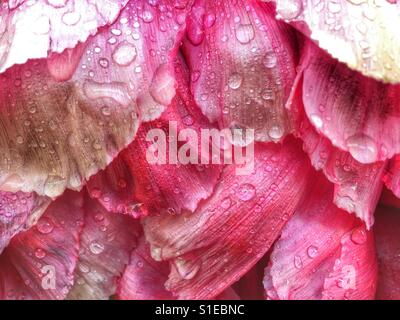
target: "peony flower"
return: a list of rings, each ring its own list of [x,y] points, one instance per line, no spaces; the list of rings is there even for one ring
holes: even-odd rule
[[[400,122],[399,7],[396,1],[217,0],[11,0],[0,3],[0,258],[0,299],[279,299],[400,299],[398,260],[400,225]]]

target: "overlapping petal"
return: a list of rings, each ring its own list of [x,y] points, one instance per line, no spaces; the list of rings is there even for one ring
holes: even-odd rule
[[[132,176],[136,177],[133,193],[136,199],[140,204],[140,210],[144,215],[164,213],[169,214],[178,214],[185,210],[194,211],[200,201],[210,196],[221,173],[223,164],[212,164],[212,151],[207,157],[202,151],[201,130],[210,129],[215,129],[201,113],[189,92],[185,78],[185,74],[180,63],[176,66],[177,80],[177,95],[160,119],[142,125],[135,140],[127,149],[122,152],[121,156],[126,163]],[[154,147],[155,139],[163,139],[151,133],[164,133],[166,146],[165,155],[160,154],[159,158],[165,157],[165,163],[149,163],[148,154]],[[196,159],[185,164],[181,164],[178,152],[183,145],[189,145],[195,143],[190,149]],[[191,141],[189,136],[183,139],[180,133],[190,129],[196,136],[196,142]],[[207,165],[202,162],[202,157],[206,157]]]
[[[157,260],[169,260],[171,264],[171,271],[166,287],[181,299],[201,299],[214,297],[235,282],[253,266],[265,253],[279,234],[281,229],[293,213],[305,192],[312,169],[306,157],[295,141],[289,140],[282,146],[270,144],[256,146],[255,157],[255,171],[251,176],[235,175],[235,165],[225,166],[220,180],[213,193],[206,201],[202,202],[195,212],[174,216],[163,216],[146,218],[144,222],[145,235],[152,247],[152,256]]]
[[[135,180],[130,171],[128,166],[122,158],[121,156],[118,156],[106,168],[90,178],[86,185],[90,197],[99,201],[107,211],[117,213],[126,214],[135,217],[140,216],[139,205],[134,194]]]
[[[291,116],[284,108],[294,79],[297,60],[295,37],[289,27],[275,20],[273,6],[252,0],[226,1],[211,1],[197,0],[194,5],[187,23],[187,39],[184,43],[184,51],[191,73],[191,86],[195,100],[207,117],[213,122],[218,122],[221,128],[235,127],[252,128],[258,141],[278,141],[291,131]]]
[[[333,197],[333,188],[322,175],[315,179],[310,193],[284,228],[281,237],[276,243],[271,254],[270,263],[266,270],[264,284],[267,296],[271,299],[373,299],[375,294],[377,277],[377,269],[373,236],[372,232],[367,230],[361,221],[338,208],[332,203]]]
[[[305,150],[309,155],[313,166],[318,170],[322,170],[327,178],[334,184],[334,203],[339,207],[351,213],[355,213],[357,217],[363,220],[368,228],[372,227],[374,220],[374,213],[379,199],[383,184],[382,179],[385,171],[386,165],[385,161],[368,164],[362,164],[355,160],[349,153],[334,147],[328,139],[318,134],[307,118],[303,118],[303,122],[301,123],[299,133],[302,138]]]
[[[8,246],[0,256],[0,299],[64,299],[73,284],[73,273],[78,259],[79,249],[79,235],[81,231],[83,222],[82,197],[79,193],[68,192],[50,205],[35,227],[14,237]]]
[[[116,293],[117,281],[122,274],[129,261],[130,252],[136,247],[138,237],[141,231],[139,222],[130,217],[106,211],[96,200],[91,200],[85,196],[85,202],[83,207],[85,216],[83,222],[83,230],[80,239],[80,247],[77,267],[74,273],[74,285],[68,294],[68,299],[100,300],[107,300],[111,296]]]
[[[143,121],[157,118],[175,95],[175,82],[168,63],[174,58],[184,27],[185,6],[174,6],[172,1],[165,0],[154,3],[143,1],[131,1],[124,9],[115,23],[88,40],[86,44],[57,55],[53,55],[49,61],[33,60],[21,66],[15,66],[0,75],[0,120],[3,130],[0,140],[0,151],[5,158],[0,164],[0,190],[34,192],[54,197],[60,195],[66,188],[80,189],[86,179],[104,167],[127,145],[133,140],[139,123],[139,116]],[[59,82],[70,76],[71,80]],[[70,71],[76,67],[76,71],[72,75]]]
[[[399,102],[400,87],[396,85],[387,85],[372,79],[367,78],[351,70],[343,64],[336,61],[310,42],[307,42],[304,52],[303,61],[300,69],[304,76],[303,91],[303,100],[306,114],[318,132],[329,139],[333,145],[350,153],[359,163],[371,163],[388,159],[400,151],[400,127],[398,119],[400,107]]]
[[[15,193],[5,192],[0,192],[0,254],[12,238],[14,236],[20,232],[28,229],[37,222],[49,204],[50,203],[50,199],[38,196],[33,193],[27,193],[19,192]]]
[[[400,65],[399,61],[400,43],[400,37],[398,31],[400,27],[400,9],[396,1],[376,0],[343,0],[335,1],[303,0],[275,0],[277,7],[277,17],[289,22],[318,43],[318,45],[340,61],[345,63],[351,68],[361,72],[366,75],[387,82],[400,83]]]
[[[46,58],[50,52],[60,53],[69,48],[73,48],[80,42],[85,42],[90,35],[94,35],[100,27],[113,23],[117,18],[121,10],[129,0],[98,0],[94,1],[84,0],[48,0],[29,1],[21,0],[11,0],[0,6],[0,73],[4,71],[15,64],[21,64],[31,59]]]

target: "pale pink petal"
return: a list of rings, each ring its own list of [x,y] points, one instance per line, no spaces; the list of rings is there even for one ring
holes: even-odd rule
[[[79,235],[81,231],[83,222],[82,197],[80,193],[67,192],[50,205],[35,227],[14,237],[8,246],[0,256],[0,299],[64,299],[73,284],[73,273],[77,263],[79,248]]]
[[[213,298],[242,277],[265,253],[279,234],[281,229],[292,215],[306,188],[312,169],[296,141],[291,140],[282,145],[264,144],[256,145],[255,156],[255,171],[251,175],[235,175],[236,165],[229,165],[224,168],[220,181],[212,195],[198,207],[194,213],[187,213],[177,216],[164,216],[145,218],[144,225],[146,237],[152,246],[152,256],[157,260],[168,260],[171,264],[171,271],[166,287],[181,299],[200,299]]]
[[[275,0],[277,7],[277,17],[291,24],[315,41],[319,46],[327,51],[335,58],[345,63],[351,68],[382,81],[396,83],[400,83],[400,65],[399,61],[400,43],[400,37],[398,31],[400,27],[400,7],[397,1],[392,0],[382,1],[347,0],[331,1],[309,0]]]
[[[280,239],[276,243],[272,252],[270,263],[265,272],[264,285],[268,299],[373,299],[376,290],[377,270],[372,232],[368,231],[360,220],[338,208],[332,203],[333,197],[333,186],[321,175],[314,178],[313,186],[305,200],[299,207],[293,217],[284,228]]]
[[[202,114],[190,94],[180,65],[176,69],[178,82],[177,95],[168,108],[159,119],[150,123],[142,124],[135,140],[127,149],[122,152],[121,156],[129,167],[131,175],[135,177],[134,190],[135,199],[141,203],[140,209],[145,215],[159,213],[179,214],[183,210],[194,211],[200,201],[210,196],[218,180],[223,166],[219,164],[212,164],[211,153],[207,159],[209,164],[202,164],[201,143],[201,130],[208,129],[215,129]],[[194,147],[198,152],[195,163],[182,164],[179,160],[177,153],[171,152],[172,147],[167,147],[165,164],[150,164],[147,158],[147,154],[153,145],[154,141],[146,136],[152,130],[163,130],[166,135],[166,141],[176,141],[179,134],[184,130],[192,130],[199,139]],[[170,155],[177,155],[176,164],[170,162]],[[178,149],[187,143],[179,142]]]
[[[196,0],[187,23],[187,39],[184,43],[184,54],[191,72],[191,87],[196,101],[206,116],[213,122],[218,122],[221,128],[235,127],[254,128],[257,141],[278,141],[291,131],[290,116],[284,108],[296,73],[295,68],[297,63],[296,38],[289,27],[274,19],[274,10],[271,5],[254,0],[224,1],[210,1]]]
[[[0,192],[0,254],[12,238],[14,236],[20,232],[29,229],[32,225],[36,223],[50,203],[50,199],[38,196],[34,193],[26,193],[20,192],[14,193],[4,192]]]
[[[106,211],[96,200],[92,200],[88,197],[85,197],[84,210],[85,215],[83,223],[83,230],[80,239],[80,248],[78,264],[74,274],[75,283],[68,295],[68,299],[90,300],[109,299],[116,291],[118,278],[120,277],[129,261],[130,252],[136,247],[137,239],[141,231],[139,222],[130,217]]]
[[[400,209],[381,206],[378,209],[376,215],[375,234],[378,260],[379,266],[378,286],[376,298],[384,300],[396,300],[400,299],[400,258],[399,254],[400,250],[400,243],[399,239],[400,233]]]
[[[2,4],[0,11],[0,72],[4,71],[13,65],[25,63],[29,59],[46,58],[49,52],[55,52],[60,53],[66,49],[75,47],[80,42],[84,42],[90,35],[94,35],[100,27],[110,24],[116,20],[121,10],[129,0],[98,0],[94,1],[86,0],[41,0],[35,1],[11,0]]]
[[[395,154],[400,152],[400,124],[398,120],[400,109],[400,86],[384,84],[375,80],[367,78],[336,61],[310,42],[307,42],[301,69],[304,77],[303,94],[304,107],[308,117],[318,132],[329,139],[334,146],[349,152],[358,161],[362,163],[370,163],[391,158]]]

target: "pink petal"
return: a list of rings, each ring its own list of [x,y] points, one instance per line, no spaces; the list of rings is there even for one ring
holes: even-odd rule
[[[399,239],[400,231],[400,213],[398,209],[380,206],[377,211],[376,216],[375,232],[376,244],[379,267],[378,287],[376,298],[384,300],[396,300],[400,299],[400,265],[399,261],[400,243]]]
[[[358,161],[362,163],[370,163],[391,158],[395,154],[400,152],[400,123],[398,119],[400,107],[400,86],[384,84],[375,80],[367,78],[351,70],[346,66],[336,61],[310,42],[307,42],[302,69],[304,77],[303,96],[304,105],[307,115],[320,134],[328,138],[334,146],[349,152]]]
[[[167,262],[158,262],[153,259],[150,254],[150,246],[145,242],[144,237],[140,241],[137,248],[132,251],[129,264],[126,268],[120,281],[118,291],[118,298],[125,300],[169,300],[174,298],[171,293],[165,289],[164,284],[168,278],[169,266]]]
[[[20,232],[29,229],[41,216],[49,204],[50,203],[50,199],[38,196],[33,193],[26,193],[20,192],[16,193],[0,192],[0,254],[14,236]]]
[[[68,295],[68,299],[77,299],[81,300],[96,299],[107,299],[116,292],[117,280],[122,274],[129,261],[130,252],[135,248],[138,236],[141,231],[140,224],[130,217],[108,212],[96,201],[85,197],[84,209],[85,215],[83,223],[84,225],[80,240],[80,250],[78,264],[74,274],[75,283]]]
[[[235,165],[226,166],[212,196],[202,203],[194,213],[187,213],[177,216],[163,215],[144,219],[145,234],[152,247],[152,256],[157,260],[170,260],[172,267],[166,287],[181,299],[205,299],[214,297],[239,279],[264,255],[294,211],[305,190],[312,171],[307,159],[294,140],[289,140],[283,146],[270,144],[264,145],[256,145],[255,156],[255,172],[251,175],[235,175]]]
[[[327,178],[334,184],[334,202],[338,207],[355,214],[366,223],[367,228],[372,227],[374,220],[374,213],[379,199],[383,184],[382,179],[387,162],[378,162],[370,164],[363,164],[354,159],[349,153],[334,147],[328,139],[318,133],[304,115],[300,127],[299,133],[304,143],[304,149],[308,153],[314,167],[318,170],[322,170]]]
[[[362,0],[350,1],[288,0],[275,0],[277,7],[277,18],[288,22],[306,35],[335,58],[345,63],[351,68],[381,81],[395,83],[400,83],[400,65],[398,61],[400,49],[400,40],[398,32],[400,25],[399,7],[397,1],[393,0],[383,1],[366,1]]]
[[[241,0],[233,2],[220,2],[197,0],[188,18],[187,27],[187,39],[184,43],[184,53],[189,65],[191,74],[191,86],[196,102],[210,121],[219,123],[221,129],[235,126],[252,128],[256,130],[255,135],[258,141],[278,141],[291,131],[291,124],[290,117],[284,107],[289,94],[296,72],[297,55],[295,47],[296,39],[290,28],[274,19],[274,11],[271,5],[252,0]]]
[[[313,180],[313,186],[305,200],[297,210],[293,217],[284,228],[280,239],[275,245],[271,255],[271,261],[265,272],[264,284],[267,296],[271,299],[370,299],[374,297],[376,286],[377,274],[373,237],[371,232],[367,231],[364,225],[357,219],[338,208],[332,203],[333,197],[333,187],[329,184],[321,174]]]
[[[4,71],[13,65],[25,63],[28,59],[45,58],[50,51],[60,53],[66,49],[75,47],[80,42],[84,42],[90,35],[94,35],[100,27],[110,24],[115,21],[128,0],[103,0],[91,1],[87,0],[59,1],[50,1],[40,0],[33,2],[21,0],[22,1],[8,1],[8,5],[3,3],[0,12],[0,31],[2,35],[0,39],[0,72]]]
[[[0,299],[64,299],[73,283],[73,272],[77,262],[79,245],[78,241],[83,219],[82,198],[79,193],[67,192],[50,205],[35,227],[14,237],[8,246],[0,256]]]
[[[143,237],[140,241],[138,247],[132,251],[130,262],[121,278],[118,290],[118,298],[124,300],[170,300],[174,299],[172,293],[166,290],[164,284],[167,280],[170,269],[168,263],[155,261],[150,254],[150,247]],[[232,288],[228,288],[215,299],[221,300],[236,300],[240,299]]]
[[[79,191],[88,178],[107,166],[122,149],[132,142],[139,124],[138,115],[143,121],[158,118],[175,95],[175,80],[169,62],[173,61],[185,29],[184,20],[186,8],[173,6],[173,0],[158,1],[154,6],[143,0],[132,1],[122,11],[118,20],[110,26],[102,29],[95,37],[91,37],[85,44],[59,55],[53,55],[48,62],[44,60],[33,60],[21,66],[15,66],[0,75],[0,119],[6,139],[0,140],[0,153],[9,160],[0,163],[1,178],[0,190],[32,192],[53,197],[59,196],[67,188]],[[71,79],[60,83],[71,75],[76,65],[76,70]]]
[[[121,156],[116,157],[112,163],[103,170],[91,177],[87,183],[86,187],[91,198],[97,199],[106,210],[110,212],[126,214],[137,217],[141,214],[138,211],[138,205],[133,192],[135,184],[134,179],[129,170],[129,168]]]
[[[204,165],[200,164],[171,164],[168,160],[166,164],[150,164],[145,155],[153,144],[153,141],[148,141],[146,137],[149,131],[153,129],[162,130],[166,133],[166,140],[170,139],[170,123],[176,123],[176,129],[171,129],[176,134],[185,129],[192,129],[201,137],[200,129],[213,129],[208,120],[201,113],[190,94],[184,79],[183,71],[178,68],[177,73],[181,72],[177,77],[178,81],[178,94],[160,119],[141,126],[134,142],[122,153],[122,157],[128,166],[132,176],[136,177],[134,189],[134,196],[142,205],[141,209],[144,214],[153,214],[163,212],[167,212],[171,214],[179,214],[183,210],[194,211],[200,201],[210,196],[216,184],[222,169],[222,165],[216,164]],[[170,148],[168,147],[166,160],[170,155]],[[200,150],[200,139],[196,149]]]

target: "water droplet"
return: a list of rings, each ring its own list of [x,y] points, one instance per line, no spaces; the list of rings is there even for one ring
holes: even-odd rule
[[[108,68],[109,64],[109,63],[108,59],[104,58],[100,58],[98,62],[99,62],[99,65],[103,68]]]
[[[229,209],[231,206],[231,200],[228,196],[227,198],[223,199],[221,203],[221,207],[224,209]]]
[[[52,222],[49,218],[43,217],[38,221],[38,222],[36,226],[37,229],[40,233],[44,234],[48,234],[52,232],[54,228],[54,226]]]
[[[103,252],[104,250],[104,245],[97,241],[92,241],[89,246],[90,251],[94,254],[97,255]]]
[[[362,227],[358,228],[353,230],[351,235],[351,239],[355,244],[359,245],[363,244],[367,241],[367,237],[366,230]]]
[[[378,152],[377,146],[375,142],[372,138],[368,136],[363,134],[358,134],[360,135],[355,135],[347,139],[346,142],[347,147],[352,156],[358,161],[362,163],[371,163],[376,161]]]
[[[253,40],[255,35],[253,26],[250,24],[242,24],[238,26],[236,30],[236,37],[239,42],[243,44],[246,44],[252,41]]]
[[[254,186],[252,184],[246,183],[240,186],[237,193],[237,197],[241,200],[244,201],[248,201],[254,198],[256,194],[256,190]]]
[[[278,18],[287,20],[291,20],[296,18],[297,17],[298,17],[302,10],[302,1],[300,0],[293,0],[289,1],[278,1],[277,3],[277,7],[276,9]]]
[[[39,248],[37,248],[34,253],[35,253],[35,257],[39,259],[43,259],[46,255],[46,253],[43,249]]]
[[[60,195],[61,194],[62,194],[66,187],[67,181],[63,178],[59,176],[49,176],[46,181],[44,185],[44,192],[47,196],[51,197],[55,197]]]
[[[310,117],[311,122],[313,123],[316,128],[321,129],[323,126],[323,121],[320,116],[316,114],[312,114]]]
[[[239,73],[235,72],[231,74],[228,80],[228,86],[232,89],[236,90],[236,89],[240,88],[241,84],[242,84],[243,78]]]
[[[119,104],[123,106],[127,106],[131,103],[131,98],[128,92],[127,86],[123,83],[118,82],[106,83],[100,83],[90,80],[86,80],[83,86],[84,92],[88,99],[93,99],[108,98],[112,99]]]
[[[269,137],[274,140],[278,140],[282,138],[284,134],[284,131],[282,127],[278,126],[272,126],[268,132]]]
[[[152,22],[154,18],[152,13],[149,11],[144,11],[142,14],[142,18],[144,22],[148,23]]]
[[[176,93],[175,86],[175,78],[172,70],[169,65],[165,64],[159,66],[154,75],[152,81],[150,88],[150,92],[155,101],[161,104],[166,106],[170,104]]]
[[[80,21],[81,17],[80,13],[76,11],[72,11],[74,12],[68,12],[63,15],[62,18],[63,23],[70,26],[75,25]]]
[[[264,57],[264,66],[269,69],[276,67],[277,63],[277,58],[274,52],[272,51],[269,52],[268,51]]]
[[[135,46],[134,45],[127,42],[120,44],[114,51],[112,57],[115,62],[116,63],[121,66],[127,66],[131,64],[136,58],[137,54],[137,50]]]
[[[300,269],[303,267],[303,263],[301,257],[297,255],[294,258],[294,264],[295,268]]]
[[[307,255],[311,258],[317,257],[316,256],[318,253],[318,248],[315,246],[312,245],[308,247],[307,251]]]

